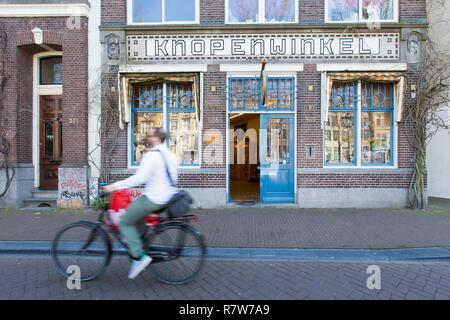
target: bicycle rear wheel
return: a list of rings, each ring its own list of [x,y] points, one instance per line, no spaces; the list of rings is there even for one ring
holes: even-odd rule
[[[154,233],[150,234],[146,242],[147,253],[154,259],[149,268],[152,273],[159,281],[169,284],[184,284],[192,281],[200,272],[204,265],[206,254],[206,246],[202,235],[192,227],[188,225],[177,223],[168,223],[157,228]]]
[[[110,241],[105,232],[101,227],[95,224],[87,222],[78,222],[66,226],[57,234],[52,244],[51,255],[58,271],[62,276],[67,278],[71,276],[73,271],[72,268],[78,268],[80,275],[80,281],[89,281],[95,279],[103,273],[110,262],[112,253]]]

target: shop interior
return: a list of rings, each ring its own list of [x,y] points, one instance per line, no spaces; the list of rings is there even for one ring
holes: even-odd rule
[[[254,129],[256,133],[257,144],[256,157],[257,163],[249,163],[255,161],[250,161],[250,153],[251,149],[250,144],[250,138],[246,135],[245,142],[245,161],[238,161],[238,140],[236,135],[231,145],[234,149],[234,160],[230,164],[230,198],[231,202],[242,204],[254,204],[260,202],[260,182],[259,159],[259,140],[260,118],[259,114],[245,114],[231,113],[229,118],[230,124],[230,129],[235,131],[241,129],[245,132],[250,129]]]

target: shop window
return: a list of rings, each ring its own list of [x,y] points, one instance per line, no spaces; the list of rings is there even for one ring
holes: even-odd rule
[[[131,16],[131,23],[135,24],[180,23],[198,23],[199,0],[129,0]]]
[[[279,110],[294,111],[294,97],[295,93],[294,78],[290,77],[291,78],[269,78],[267,84],[266,103],[262,106],[262,93],[261,78],[230,78],[229,85],[230,89],[229,91],[230,111],[251,111],[268,110],[275,111]]]
[[[47,58],[42,58],[40,61],[40,85],[58,85],[63,84],[62,67],[62,57],[49,57]]]
[[[393,165],[393,123],[394,101],[394,85],[390,83],[382,83],[357,81],[349,82],[333,83],[332,94],[329,111],[328,120],[326,124],[324,133],[325,147],[325,164],[330,165],[358,165],[358,153],[360,149],[361,154],[360,161],[361,165]],[[359,143],[356,138],[359,134],[361,138]],[[361,92],[361,100],[358,96],[357,92]],[[360,120],[360,130],[357,121]],[[359,119],[357,114],[361,115]]]
[[[175,153],[181,165],[199,165],[199,133],[192,87],[192,83],[188,82],[184,83],[170,82],[152,82],[150,83],[138,83],[133,85],[132,92],[132,121],[133,129],[132,164],[137,165],[140,161],[143,154],[149,150],[147,139],[147,134],[151,128],[159,127],[164,128],[168,132],[167,143],[170,150]]]
[[[329,22],[368,22],[372,21],[383,22],[383,21],[390,22],[394,22],[397,20],[398,12],[398,0],[326,0],[326,20]]]
[[[293,23],[298,21],[298,0],[227,0],[227,23]]]

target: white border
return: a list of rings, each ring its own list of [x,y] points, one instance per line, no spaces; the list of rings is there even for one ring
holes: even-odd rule
[[[0,17],[35,17],[58,16],[80,16],[89,17],[89,6],[86,4],[0,4]]]
[[[294,111],[256,111],[234,112],[236,113],[259,114],[293,114],[294,116],[294,156],[294,202],[292,205],[298,206],[298,167],[297,169],[298,161],[298,122],[298,94],[297,89],[298,81],[296,72],[270,72],[267,77],[293,77],[295,82],[294,97]],[[228,86],[230,78],[237,77],[260,77],[260,73],[242,72],[228,72],[226,78],[226,138],[225,142],[226,154],[226,161],[225,165],[226,171],[226,205],[228,206],[232,205],[229,201],[230,186],[229,171],[230,160],[229,143],[230,145],[229,133],[230,125],[229,120],[229,104],[230,102],[228,98],[229,94],[229,90]],[[260,200],[259,205],[263,205]],[[257,65],[260,69],[260,65]]]
[[[63,85],[39,85],[40,78],[39,76],[40,70],[39,63],[41,58],[47,57],[58,56],[62,57],[63,53],[54,51],[56,52],[44,52],[33,55],[33,97],[32,126],[33,130],[32,137],[32,151],[33,155],[34,177],[34,184],[35,188],[39,188],[40,184],[40,150],[39,146],[40,142],[39,140],[40,130],[40,96],[49,95],[63,95]]]
[[[259,6],[258,15],[258,21],[252,22],[230,22],[229,19],[229,0],[225,0],[225,24],[239,25],[239,24],[243,25],[262,24],[274,24],[272,25],[281,24],[295,24],[299,23],[299,0],[294,0],[295,2],[295,20],[291,22],[269,22],[265,21],[265,0],[258,0],[258,8]],[[246,0],[241,0],[244,1]]]
[[[161,0],[162,2],[162,21],[160,22],[133,22],[133,1],[135,0],[127,0],[127,24],[130,25],[169,25],[192,24],[200,24],[200,0],[195,0],[195,21],[170,21],[166,22],[165,19],[165,1],[167,0]]]
[[[165,73],[178,72],[207,72],[207,64],[127,64],[119,66],[119,73],[161,73],[167,72]]]
[[[318,63],[317,66],[317,71],[365,71],[363,72],[372,71],[407,71],[407,63]]]
[[[393,0],[394,2],[394,10],[393,15],[394,19],[390,20],[381,20],[377,21],[373,20],[363,20],[362,13],[362,0],[359,0],[359,4],[358,5],[359,9],[358,20],[342,21],[330,21],[329,19],[329,15],[328,4],[329,0],[325,0],[325,23],[336,24],[363,24],[384,23],[398,23],[399,21],[399,0]]]
[[[220,64],[220,72],[260,72],[262,66],[258,64]],[[270,64],[270,63],[266,65],[265,70],[269,72],[289,72],[296,75],[296,72],[301,72],[305,69],[303,64]]]
[[[89,104],[88,111],[88,148],[90,156],[88,160],[90,169],[90,178],[97,178],[100,176],[101,162],[101,151],[102,147],[100,139],[100,134],[98,129],[99,123],[99,118],[101,114],[101,106],[100,99],[102,89],[100,83],[101,78],[102,54],[100,40],[100,32],[99,27],[101,23],[101,5],[99,1],[91,1],[91,3],[88,32],[88,68],[89,72],[88,87]]]

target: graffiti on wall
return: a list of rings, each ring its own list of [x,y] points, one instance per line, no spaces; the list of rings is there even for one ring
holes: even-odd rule
[[[75,209],[82,208],[87,204],[88,200],[89,192],[86,180],[86,168],[59,168],[58,203],[58,207],[65,208]]]

